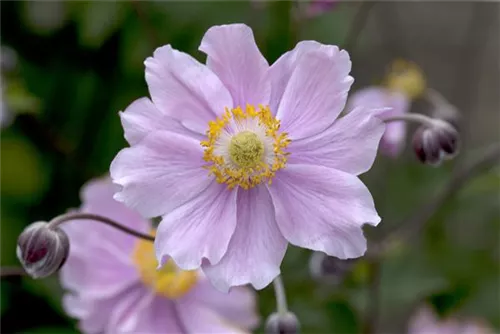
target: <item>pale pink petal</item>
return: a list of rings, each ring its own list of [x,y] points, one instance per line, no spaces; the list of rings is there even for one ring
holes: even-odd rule
[[[116,201],[113,197],[118,187],[112,183],[111,179],[108,175],[103,177],[94,179],[86,183],[82,188],[80,194],[82,205],[79,210],[80,212],[96,214],[109,218],[127,227],[143,233],[149,233],[151,226],[151,222],[127,207],[122,203]],[[77,221],[77,222],[66,224],[82,233],[76,237],[84,238],[88,242],[93,243],[96,247],[104,241],[85,236],[85,232],[103,235],[110,235],[112,240],[111,243],[121,250],[124,255],[128,255],[135,246],[137,238],[107,225],[97,222]]]
[[[227,190],[227,185],[218,183],[214,180],[203,192],[197,193],[195,197],[175,210],[164,216],[159,225],[155,242],[156,255],[159,262],[162,266],[170,256],[178,266],[185,270],[192,270],[200,267],[202,260],[206,259],[212,263],[218,263],[225,253],[236,226],[236,206],[237,190]]]
[[[362,107],[370,111],[382,120],[388,117],[399,116],[403,115],[409,112],[410,105],[410,101],[406,96],[401,93],[392,91],[381,87],[369,87],[355,92],[349,99],[347,110],[356,109],[354,108]],[[396,157],[401,153],[405,146],[406,130],[407,129],[406,122],[392,122],[386,125],[386,129],[381,141],[380,146],[382,152],[389,156]]]
[[[146,68],[146,79],[153,102],[160,111],[182,121],[188,120],[205,126],[218,115],[223,113],[225,107],[232,107],[232,100],[230,94],[216,75],[204,65],[189,55],[173,49],[169,44],[155,50],[153,57],[147,58],[145,62]]]
[[[177,301],[176,305],[180,319],[182,319],[185,329],[187,333],[220,334],[232,333],[236,334],[251,333],[241,328],[229,320],[224,318],[214,310],[196,301],[197,300],[183,298]]]
[[[256,293],[254,290],[248,287],[234,287],[227,293],[220,292],[214,288],[210,281],[202,277],[195,287],[183,298],[188,298],[198,302],[210,309],[216,312],[225,319],[243,328],[252,329],[256,328],[259,324],[260,318],[257,312]]]
[[[279,171],[269,188],[275,206],[277,223],[284,237],[291,243],[297,246],[323,252],[342,259],[361,257],[366,250],[366,240],[363,234],[362,224],[378,225],[380,218],[376,212],[371,194],[358,177],[341,171],[320,166],[302,165],[290,165]]]
[[[383,122],[377,118],[366,108],[360,107],[341,118],[336,120],[333,125],[321,133],[311,137],[299,140],[292,141],[287,149],[290,154],[288,162],[291,164],[304,164],[317,165],[340,170],[352,174],[358,175],[365,172],[371,168],[376,156],[380,140],[384,132],[385,127]]]
[[[247,190],[238,191],[237,210],[237,225],[226,253],[219,263],[212,265],[204,263],[202,269],[215,287],[221,291],[227,291],[231,287],[250,283],[257,289],[261,289],[268,285],[280,272],[280,266],[287,248],[287,243],[281,234],[274,218],[274,210],[270,196],[267,190],[263,185]]]
[[[179,317],[175,301],[160,296],[156,296],[146,304],[141,306],[134,315],[133,319],[125,319],[124,327],[128,329],[127,333],[161,334],[167,333],[170,334],[186,334],[190,333],[186,329],[183,320]]]
[[[348,53],[343,50],[339,50],[338,46],[330,45],[326,45],[313,41],[300,41],[294,49],[282,55],[270,68],[270,76],[272,83],[272,91],[270,104],[272,113],[276,113],[283,95],[288,84],[288,82],[298,63],[304,55],[311,51],[320,51],[331,58],[338,58],[338,62],[343,63],[342,69],[343,73],[339,74],[339,78],[343,76],[347,78],[351,69],[351,62]]]
[[[128,106],[124,112],[120,112],[121,123],[124,130],[125,139],[132,145],[137,143],[141,140],[148,134],[156,130],[166,130],[189,136],[197,137],[201,138],[200,131],[193,132],[193,131],[185,126],[178,120],[161,112],[148,98],[140,98]],[[201,132],[202,134],[207,129],[205,124]]]
[[[130,208],[136,210],[146,217],[153,217],[166,214],[190,200],[204,190],[212,180],[208,175],[207,171],[202,167],[205,163],[203,159],[203,149],[197,140],[168,131],[156,131],[147,136],[138,144],[120,151],[111,164],[110,171],[114,183],[123,188],[115,194],[115,199],[126,204]]]
[[[251,104],[255,105],[262,104],[268,104],[271,88],[268,78],[268,70],[269,66],[266,60],[260,52],[255,42],[252,30],[247,26],[243,24],[231,24],[211,27],[205,34],[200,45],[199,50],[207,54],[207,66],[218,75],[233,97],[234,105],[243,107],[247,104]]]
[[[281,120],[281,130],[288,133],[292,140],[302,139],[317,134],[330,126],[344,108],[348,91],[353,81],[351,77],[346,75],[346,68],[350,66],[347,57],[343,57],[340,53],[335,56],[330,56],[325,52],[317,50],[309,52],[299,59],[285,89],[276,117]]]
[[[144,295],[146,291],[141,284],[137,284],[129,288],[113,295],[107,296],[88,296],[84,290],[77,293],[68,293],[64,295],[62,302],[63,308],[68,315],[79,320],[78,327],[85,333],[119,333],[115,330],[109,330],[110,320],[114,318],[124,310],[130,310]]]

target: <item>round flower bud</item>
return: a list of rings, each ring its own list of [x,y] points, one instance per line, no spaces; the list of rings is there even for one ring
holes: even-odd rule
[[[436,132],[437,139],[442,150],[449,156],[454,156],[458,152],[458,148],[459,136],[458,132],[453,126],[448,123],[444,121],[436,120],[437,124],[434,128],[435,134]]]
[[[333,256],[329,256],[322,252],[314,252],[311,256],[309,263],[310,270],[312,277],[319,281],[329,284],[340,284],[348,273],[350,272],[353,266],[357,259],[349,259],[343,260]]]
[[[442,156],[441,147],[438,136],[437,132],[432,127],[420,126],[414,134],[412,144],[417,157],[423,163],[431,165],[438,165],[441,161]]]
[[[299,321],[295,315],[290,312],[284,314],[274,313],[269,316],[266,322],[265,329],[265,334],[294,334],[299,333],[300,327]]]
[[[69,253],[70,244],[68,237],[64,231],[58,228],[49,228],[47,222],[35,222],[27,227],[18,238],[16,253],[18,258],[26,272],[33,278],[41,278],[46,277],[58,271],[64,263]]]

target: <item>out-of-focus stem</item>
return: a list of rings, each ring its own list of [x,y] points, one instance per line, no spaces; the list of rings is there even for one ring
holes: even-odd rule
[[[347,33],[344,43],[343,48],[347,50],[350,53],[352,53],[357,43],[358,39],[366,24],[370,11],[376,3],[375,1],[365,1],[360,4]]]
[[[274,279],[273,284],[274,287],[278,314],[282,315],[287,314],[288,310],[285,291],[283,283],[281,278],[281,274]]]

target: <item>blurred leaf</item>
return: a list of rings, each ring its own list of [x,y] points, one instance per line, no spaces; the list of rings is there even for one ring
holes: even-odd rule
[[[330,328],[332,333],[343,333],[341,334],[359,333],[360,327],[358,317],[353,309],[348,305],[346,301],[341,300],[329,301],[326,306],[329,319],[330,323]]]
[[[21,137],[5,136],[1,141],[0,145],[2,158],[0,163],[1,187],[2,198],[6,197],[23,203],[36,201],[44,192],[48,184],[47,176],[45,173],[45,168],[37,151],[30,143]]]
[[[35,97],[28,92],[22,83],[18,80],[11,79],[6,86],[5,94],[4,96],[7,106],[12,112],[17,113],[31,113],[35,114],[39,112],[40,104],[40,100]]]
[[[23,18],[24,22],[33,32],[44,35],[45,34],[50,34],[63,26],[68,17],[67,14],[66,5],[64,1],[53,0],[51,1],[26,1],[22,2],[23,8]]]
[[[406,248],[387,256],[383,261],[381,267],[381,274],[379,286],[379,311],[382,322],[396,325],[395,317],[399,321],[403,321],[404,316],[412,306],[432,294],[447,288],[449,286],[449,282],[426,262],[425,256],[415,249]],[[352,289],[348,297],[359,312],[363,313],[371,298],[367,286],[361,286],[360,288]]]
[[[128,4],[124,2],[114,1],[88,1],[86,2],[75,2],[71,3],[73,13],[76,14],[75,20],[77,21],[78,25],[79,40],[82,45],[91,48],[98,48],[114,33],[115,33],[122,23],[127,13]]]

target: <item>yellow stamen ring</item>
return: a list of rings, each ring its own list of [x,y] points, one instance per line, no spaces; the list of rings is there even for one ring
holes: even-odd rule
[[[170,299],[176,299],[183,296],[192,289],[197,282],[198,277],[196,271],[184,271],[179,269],[171,259],[159,270],[157,270],[157,261],[154,254],[154,246],[152,242],[140,239],[138,240],[132,257],[142,282],[153,290],[158,294],[166,297]],[[154,229],[151,235],[155,235]]]
[[[277,171],[285,167],[288,154],[285,150],[290,142],[286,133],[279,132],[280,121],[273,117],[269,107],[260,105],[256,108],[252,105],[247,105],[244,110],[240,107],[232,109],[226,108],[225,113],[214,121],[209,121],[206,141],[202,141],[201,145],[205,147],[204,160],[208,163],[206,167],[219,183],[226,183],[229,189],[239,186],[244,189],[248,189],[254,187],[262,182],[266,181],[270,184]],[[221,136],[231,123],[240,124],[246,120],[256,120],[260,126],[265,129],[265,135],[272,140],[272,162],[264,160],[265,147],[261,139],[254,133],[250,131],[242,131],[232,136],[228,148],[230,161],[215,153],[215,146]]]

